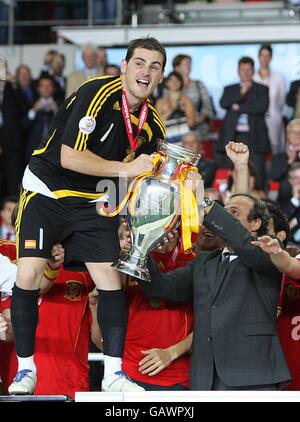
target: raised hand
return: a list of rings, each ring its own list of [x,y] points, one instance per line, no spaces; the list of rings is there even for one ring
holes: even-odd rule
[[[249,151],[248,146],[242,143],[231,141],[225,147],[226,153],[228,157],[233,163],[235,168],[236,168],[241,165],[248,165],[249,157]]]

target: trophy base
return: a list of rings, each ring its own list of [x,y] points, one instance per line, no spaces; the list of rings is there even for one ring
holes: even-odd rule
[[[144,281],[151,281],[150,274],[146,266],[139,266],[134,263],[121,259],[117,260],[119,261],[114,262],[111,266],[117,270],[121,272],[132,276],[133,277],[138,278]],[[141,264],[141,261],[138,263]]]

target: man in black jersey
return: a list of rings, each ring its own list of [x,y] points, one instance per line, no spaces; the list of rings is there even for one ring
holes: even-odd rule
[[[103,189],[97,189],[98,182],[111,178],[116,184],[119,176],[133,177],[153,169],[152,159],[148,155],[156,150],[156,139],[165,137],[164,124],[148,97],[162,80],[166,61],[166,52],[157,40],[152,37],[134,40],[129,45],[126,57],[121,66],[122,77],[98,77],[83,84],[60,108],[50,125],[49,132],[35,151],[25,172],[16,225],[19,260],[17,282],[14,288],[12,300],[12,319],[19,365],[18,372],[9,389],[10,394],[33,394],[36,382],[36,369],[33,358],[35,332],[38,320],[38,299],[40,282],[53,244],[60,242],[64,244],[66,252],[66,260],[73,263],[85,263],[99,291],[98,321],[103,333],[105,371],[102,386],[103,391],[141,391],[121,370],[121,366],[127,323],[127,310],[119,273],[110,267],[119,254],[119,242],[117,234],[118,218],[101,217],[97,214],[95,202],[104,194]]]

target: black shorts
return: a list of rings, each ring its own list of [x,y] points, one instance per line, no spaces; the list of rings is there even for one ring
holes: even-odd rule
[[[119,223],[119,217],[105,217],[99,216],[96,210],[96,203],[90,203],[88,199],[69,197],[56,200],[42,195],[27,191],[22,191],[19,204],[19,209],[16,224],[17,243],[18,257],[35,257],[50,258],[53,245],[61,242],[65,248],[65,263],[78,262],[82,263],[89,262],[113,262],[118,258],[120,249],[117,231]],[[70,268],[76,266],[66,265]]]

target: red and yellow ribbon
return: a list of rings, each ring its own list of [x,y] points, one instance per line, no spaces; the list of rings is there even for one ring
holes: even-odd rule
[[[180,164],[177,169],[173,177],[173,180],[179,179],[181,194],[181,247],[185,252],[189,252],[192,247],[192,243],[191,239],[192,233],[199,233],[199,216],[196,198],[192,190],[187,187],[185,183],[188,172],[193,170],[197,171],[197,168],[188,164]],[[135,178],[129,186],[128,192],[120,204],[114,209],[105,208],[103,202],[99,207],[98,212],[100,215],[108,217],[113,217],[119,214],[129,200],[129,212],[134,215],[134,210],[136,199],[140,189],[140,186],[145,179],[150,176],[153,176],[157,168],[161,161],[162,157],[161,153],[156,153],[153,157],[153,164],[154,168],[152,172],[145,172]]]

